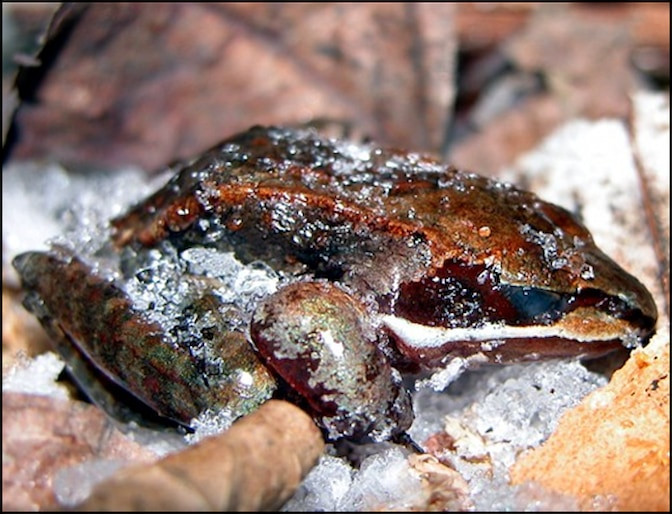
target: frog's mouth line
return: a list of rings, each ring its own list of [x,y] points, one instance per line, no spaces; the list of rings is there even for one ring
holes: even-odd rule
[[[595,317],[595,311],[585,312],[580,308],[550,325],[511,326],[501,322],[483,324],[478,326],[451,328],[421,325],[393,315],[382,315],[381,320],[397,340],[397,345],[403,354],[412,355],[427,365],[435,365],[445,360],[445,356],[459,356],[469,347],[472,354],[474,347],[479,347],[480,351],[494,361],[507,360],[516,360],[526,353],[531,358],[561,356],[568,347],[575,348],[572,354],[599,356],[622,347],[634,347],[640,344],[639,334],[629,326],[627,322],[605,316]],[[589,313],[593,315],[594,319],[588,318]]]
[[[386,326],[412,346],[431,348],[458,341],[482,342],[512,339],[533,339],[555,337],[586,343],[597,341],[610,341],[622,337],[622,329],[599,333],[589,334],[571,331],[564,322],[552,325],[512,326],[501,323],[487,323],[477,327],[467,327],[449,328],[421,325],[393,315],[382,315],[382,321]],[[637,336],[633,332],[633,337]]]

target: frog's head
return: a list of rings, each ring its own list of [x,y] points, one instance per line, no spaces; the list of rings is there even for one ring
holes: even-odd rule
[[[535,213],[498,225],[492,224],[491,234],[462,238],[460,254],[449,248],[445,253],[449,255],[420,279],[402,284],[398,295],[383,320],[395,339],[400,350],[410,360],[429,366],[441,365],[454,357],[476,357],[492,362],[506,362],[578,355],[596,357],[625,346],[630,348],[646,343],[654,330],[657,318],[656,305],[647,288],[597,247],[587,229],[564,209],[535,199]],[[474,226],[484,226],[484,220],[474,220]]]

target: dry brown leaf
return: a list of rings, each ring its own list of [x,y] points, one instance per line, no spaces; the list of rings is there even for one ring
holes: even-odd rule
[[[67,163],[87,163],[95,166],[137,164],[152,169],[178,158],[190,157],[231,134],[255,124],[296,124],[318,119],[343,120],[379,142],[438,152],[451,105],[454,44],[452,26],[453,5],[445,4],[211,4],[165,3],[161,4],[91,4],[74,27],[66,43],[40,85],[34,102],[22,105],[17,114],[20,137],[12,155],[21,158],[49,157]]]
[[[184,512],[207,511],[263,511],[276,510],[292,496],[301,481],[315,464],[324,450],[324,443],[320,430],[306,413],[291,403],[279,400],[270,400],[253,413],[238,420],[225,432],[208,438],[181,452],[170,455],[154,464],[124,469],[96,487],[90,497],[79,507],[78,511],[179,511]]]
[[[561,6],[539,10],[525,30],[515,35],[506,46],[506,52],[518,68],[523,71],[541,73],[549,89],[562,104],[564,112],[570,117],[583,116],[590,118],[611,117],[626,118],[629,110],[629,93],[634,91],[636,85],[635,72],[629,60],[633,44],[626,25],[613,23],[596,23]]]
[[[17,73],[20,66],[39,66],[39,61],[35,58],[41,47],[41,40],[59,4],[46,2],[26,3],[11,2],[13,3],[3,3],[2,8],[4,36],[3,41],[2,92],[2,143],[4,147],[15,109],[19,103],[18,95],[14,87]]]
[[[459,168],[476,171],[481,174],[496,175],[504,164],[513,162],[519,156],[535,147],[543,138],[551,133],[565,118],[562,108],[553,96],[545,94],[526,99],[514,109],[510,109],[494,119],[480,131],[457,145],[450,153],[449,161]]]
[[[414,454],[409,456],[409,464],[421,477],[423,487],[427,496],[426,504],[422,506],[425,511],[436,511],[440,512],[451,511],[468,511],[473,509],[473,503],[469,495],[469,486],[463,477],[455,470],[441,463],[438,458],[428,454],[418,455]]]
[[[17,393],[3,392],[2,399],[3,481],[2,510],[49,510],[59,507],[53,489],[53,481],[58,471],[91,459],[117,459],[130,462],[151,462],[157,457],[148,450],[127,438],[112,425],[108,417],[95,407],[81,402],[60,400],[52,397]]]
[[[660,307],[665,310],[668,320],[670,315],[670,275],[670,119],[670,102],[669,95],[659,95],[647,93],[639,93],[632,100],[633,106],[630,127],[633,152],[640,177],[642,194],[644,200],[643,209],[646,215],[648,227],[652,235],[653,244],[659,267],[658,277],[661,283],[663,295]]]
[[[30,357],[41,354],[51,348],[49,338],[35,317],[31,314],[21,305],[18,293],[3,286],[2,297],[2,361],[3,373],[14,363],[18,354],[22,354]]]
[[[564,4],[528,5],[526,9],[492,8],[491,20],[485,7],[480,7],[482,23],[478,34],[490,28],[490,34],[498,34],[493,48],[486,52],[481,48],[474,52],[470,68],[462,62],[463,71],[457,79],[470,82],[459,87],[455,118],[459,124],[458,135],[468,129],[472,134],[453,141],[447,159],[454,165],[480,173],[493,174],[512,163],[522,153],[530,150],[562,123],[575,118],[627,118],[630,110],[630,97],[641,85],[641,74],[669,76],[669,5],[628,4],[603,6],[568,3]],[[460,42],[471,41],[463,26],[477,16],[476,8],[461,7],[457,15]],[[483,121],[479,115],[484,106],[498,103],[501,109]],[[535,78],[539,81],[537,88],[519,86]],[[651,34],[645,34],[643,28],[648,23],[652,28]],[[508,100],[501,102],[502,94],[508,95]],[[519,30],[512,31],[517,22]]]

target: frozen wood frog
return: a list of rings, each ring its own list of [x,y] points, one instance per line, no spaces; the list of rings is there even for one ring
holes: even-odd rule
[[[658,317],[652,297],[643,285],[597,248],[586,228],[567,211],[511,185],[461,171],[422,155],[320,138],[315,132],[256,127],[230,138],[183,167],[158,191],[111,222],[111,240],[94,256],[80,256],[63,249],[22,254],[14,260],[27,294],[24,304],[41,319],[79,384],[103,407],[118,414],[113,400],[119,389],[163,416],[188,426],[201,414],[225,409],[234,418],[252,410],[273,395],[290,398],[308,410],[330,438],[386,440],[406,431],[414,416],[402,376],[440,369],[460,358],[464,363],[503,363],[581,355],[597,357],[620,347],[646,343]],[[272,278],[267,288],[236,301],[247,286],[226,279],[223,263]]]

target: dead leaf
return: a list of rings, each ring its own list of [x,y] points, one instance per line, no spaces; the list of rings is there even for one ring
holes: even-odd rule
[[[23,354],[30,357],[41,354],[51,348],[50,340],[36,318],[29,313],[21,304],[18,292],[3,286],[2,295],[2,355],[3,373],[15,361],[18,354]]]
[[[59,400],[52,397],[17,393],[3,392],[2,398],[3,480],[2,510],[49,510],[59,507],[53,489],[53,480],[58,471],[94,458],[105,459],[119,459],[130,462],[151,462],[157,458],[153,453],[126,437],[114,427],[103,413],[94,406],[80,402]]]
[[[493,119],[479,131],[458,144],[451,151],[448,160],[457,167],[495,177],[505,163],[511,163],[522,154],[533,149],[541,140],[552,132],[565,118],[562,108],[551,95],[545,94],[529,98],[517,105],[515,109],[510,109]]]
[[[512,482],[518,484],[532,480],[551,490],[574,495],[581,503],[582,510],[602,510],[609,506],[612,511],[614,505],[596,504],[596,498],[614,504],[617,511],[670,511],[670,448],[669,425],[670,421],[669,374],[669,325],[666,332],[661,330],[647,349],[635,351],[624,367],[616,372],[608,385],[591,393],[575,408],[565,413],[553,435],[541,446],[522,455],[511,468]]]
[[[190,157],[227,136],[256,124],[296,124],[318,119],[343,120],[377,141],[422,150],[439,150],[452,103],[452,73],[455,48],[452,26],[453,6],[446,4],[212,4],[164,3],[160,4],[91,4],[80,18],[37,91],[34,103],[21,105],[17,116],[20,138],[13,150],[15,158],[49,157],[67,164],[83,163],[99,167],[134,163],[151,170],[175,159]]]
[[[628,118],[631,95],[654,76],[669,84],[669,5],[646,6],[621,4],[614,6],[570,4],[531,4],[527,10],[493,9],[492,19],[483,23],[499,38],[491,49],[461,47],[460,72],[453,126],[449,138],[448,161],[455,165],[478,173],[495,175],[524,152],[529,151],[561,124],[575,118]],[[460,43],[467,37],[463,25],[476,15],[463,6],[457,14]],[[520,87],[531,78],[538,78],[538,87]],[[505,27],[513,27],[516,23],[523,27],[519,30],[501,30]],[[482,19],[487,20],[488,11],[482,7]],[[643,28],[647,24],[653,29],[648,35]],[[483,117],[487,105],[492,115]],[[498,31],[494,25],[501,23]]]
[[[427,511],[434,511],[443,512],[450,511],[457,512],[473,510],[473,503],[469,495],[469,485],[458,472],[443,464],[434,456],[427,454],[418,455],[414,454],[408,457],[411,468],[420,475],[427,499],[426,503],[423,507]]]
[[[643,199],[643,207],[648,227],[652,235],[652,240],[658,264],[658,275],[662,288],[662,301],[658,303],[666,312],[668,320],[670,315],[670,284],[670,166],[670,109],[669,96],[646,93],[639,93],[632,100],[632,115],[630,121],[631,142],[636,166],[638,170]]]
[[[36,56],[43,44],[42,39],[59,4],[46,2],[32,3],[13,3],[3,3],[2,9],[4,34],[3,41],[2,95],[2,143],[4,147],[14,113],[19,104],[19,100],[15,85],[16,76],[20,66],[28,67],[40,65],[39,61]]]

